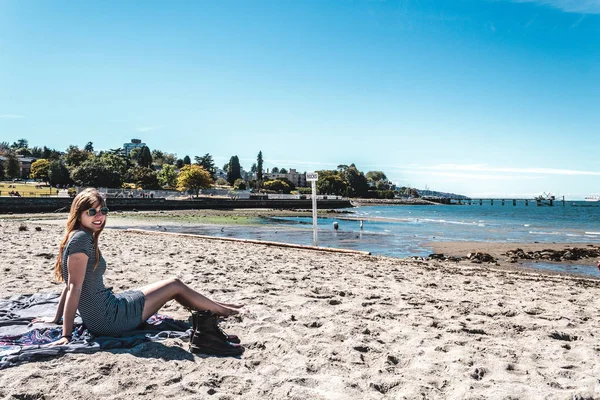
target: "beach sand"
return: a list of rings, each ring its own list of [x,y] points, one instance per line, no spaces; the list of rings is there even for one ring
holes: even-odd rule
[[[175,276],[216,300],[247,303],[247,312],[224,323],[225,330],[240,336],[247,352],[239,358],[195,356],[187,352],[187,342],[172,339],[124,350],[103,351],[90,354],[71,354],[0,370],[0,398],[87,399],[155,398],[268,399],[417,399],[566,399],[600,398],[600,280],[462,262],[403,260],[383,257],[343,254],[167,235],[137,233],[106,229],[99,242],[108,266],[104,281],[117,292]],[[35,221],[0,220],[0,297],[5,298],[18,293],[61,290],[63,285],[51,282],[53,262],[64,227]],[[172,301],[161,312],[179,318],[188,317],[184,309]]]

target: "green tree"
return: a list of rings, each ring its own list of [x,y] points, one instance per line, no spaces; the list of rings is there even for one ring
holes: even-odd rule
[[[182,159],[177,159],[175,164],[177,169],[181,169],[185,164],[184,165],[184,160]]]
[[[22,148],[28,149],[28,140],[23,138],[22,138],[15,142],[10,147],[14,150]]]
[[[279,171],[280,174],[288,174],[288,170],[285,168],[281,168]]]
[[[176,187],[177,183],[177,174],[174,166],[169,164],[163,164],[162,168],[157,174],[158,181],[161,186]]]
[[[65,163],[70,169],[75,168],[81,165],[90,158],[90,153],[84,150],[79,149],[77,146],[71,145],[67,148],[66,153],[64,157]]]
[[[175,164],[177,159],[175,154],[171,153],[163,153],[162,164],[176,165]]]
[[[378,182],[383,180],[383,181],[387,180],[386,174],[381,171],[370,171],[366,173],[365,178],[366,176],[367,181],[372,182]]]
[[[289,194],[291,190],[291,188],[288,183],[283,180],[277,179],[273,180],[270,180],[263,183],[263,187],[268,190],[270,190],[287,194]]]
[[[148,167],[140,166],[134,166],[128,170],[125,179],[128,182],[132,182],[136,184],[136,186],[141,187],[144,189],[159,189],[160,187],[159,181],[157,175],[155,171]]]
[[[19,155],[23,157],[31,157],[32,155],[31,150],[28,148],[19,148],[15,150],[16,154]]]
[[[123,178],[127,172],[129,165],[127,158],[121,154],[117,154],[110,152],[106,152],[98,157],[100,162],[107,166],[110,170],[115,171]]]
[[[369,188],[367,180],[363,173],[358,170],[354,164],[352,164],[343,172],[343,177],[347,183],[350,189],[349,195],[353,197],[363,197],[367,195]]]
[[[262,151],[259,151],[257,158],[257,169],[256,167],[257,180],[261,181],[263,178],[263,158]]]
[[[4,180],[5,178],[5,171],[4,162],[0,162],[0,180]]]
[[[255,163],[253,163],[250,169],[250,171],[252,174],[256,174],[257,170],[257,164]]]
[[[58,184],[59,185],[69,185],[73,183],[70,177],[69,171],[65,165],[61,160],[54,160],[49,164],[49,169],[48,178],[50,185],[54,186]]]
[[[183,160],[183,164],[186,165],[191,165],[191,160],[189,156],[187,155],[186,155]]]
[[[246,190],[247,188],[247,186],[243,179],[240,178],[235,181],[233,187],[237,190]]]
[[[227,173],[227,180],[232,186],[236,180],[241,178],[241,167],[240,165],[238,156],[232,156],[230,159],[228,166]]]
[[[138,165],[142,167],[146,167],[150,168],[152,164],[153,159],[149,148],[146,146],[142,146],[140,152],[138,159]]]
[[[277,167],[273,167],[271,171],[271,173],[276,174],[280,173],[279,172],[279,168]]]
[[[123,181],[123,177],[116,171],[103,164],[100,159],[96,157],[92,157],[84,162],[79,166],[71,170],[71,179],[79,186],[105,187],[110,188],[121,188]]]
[[[41,157],[42,158],[50,160],[59,160],[62,154],[58,151],[57,150],[48,148],[49,147],[44,146],[43,149]]]
[[[34,147],[30,149],[31,155],[32,157],[40,159],[40,158],[44,158],[43,155],[43,149],[37,146]]]
[[[124,149],[122,148],[116,148],[114,149],[110,149],[106,152],[112,153],[110,154],[120,155],[124,155]]]
[[[196,156],[195,159],[196,164],[200,165],[201,166],[207,171],[208,171],[211,176],[212,179],[214,180],[216,176],[216,170],[212,156],[208,153],[201,157]]]
[[[342,178],[339,171],[333,170],[322,170],[318,172],[318,180],[316,184],[318,194],[344,195],[348,186],[347,182]]]
[[[49,176],[50,162],[45,159],[39,159],[31,164],[30,174],[30,178],[44,181],[48,181]]]
[[[90,153],[93,153],[94,151],[93,142],[90,141],[89,143],[88,141],[84,148],[84,150]]]
[[[376,181],[376,189],[380,191],[388,191],[389,189],[389,184],[386,182],[388,181],[380,180],[378,181]]]
[[[8,178],[11,179],[21,178],[21,169],[20,164],[16,155],[14,152],[10,151],[5,154],[6,159],[5,162],[5,173]]]
[[[161,151],[156,149],[151,151],[151,155],[153,160],[153,164],[158,165],[162,165],[164,156],[164,153]]]
[[[213,182],[211,177],[208,171],[198,165],[184,165],[179,172],[177,179],[177,190],[183,190],[190,191],[198,197],[199,190],[201,189],[210,187]]]
[[[229,182],[225,179],[220,177],[220,178],[217,179],[215,183],[216,183],[217,186],[229,186]]]
[[[419,198],[420,196],[420,194],[417,189],[413,188],[409,188],[409,195],[412,197]]]
[[[129,151],[129,158],[131,162],[135,162],[133,163],[139,164],[139,160],[141,153],[141,148],[137,147],[138,148],[134,148]]]

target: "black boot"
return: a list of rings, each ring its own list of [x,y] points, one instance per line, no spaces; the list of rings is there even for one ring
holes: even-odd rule
[[[225,335],[218,327],[216,317],[212,312],[201,312],[196,318],[195,325],[190,344],[190,351],[195,354],[197,353],[224,356],[233,356],[240,355],[244,352],[244,348],[238,344],[229,342],[223,339]]]
[[[215,314],[210,311],[192,311],[192,331],[190,335],[190,343],[193,339],[194,334],[198,328],[199,322],[201,319],[209,317]],[[235,335],[231,335],[226,333],[218,326],[218,322],[216,318],[214,318],[215,325],[215,329],[220,332],[220,336],[222,337],[222,340],[237,344],[241,343],[239,337]]]

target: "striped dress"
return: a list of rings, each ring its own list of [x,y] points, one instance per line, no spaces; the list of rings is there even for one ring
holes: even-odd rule
[[[68,286],[68,274],[67,261],[70,254],[83,253],[89,256],[79,302],[78,310],[84,324],[92,333],[99,335],[118,336],[125,332],[135,329],[142,323],[142,314],[145,302],[145,297],[142,291],[136,290],[125,291],[119,294],[114,294],[111,289],[104,286],[103,278],[106,268],[106,263],[101,254],[98,266],[94,269],[96,261],[96,254],[92,234],[82,230],[78,230],[72,236],[63,250],[62,269],[64,279]]]

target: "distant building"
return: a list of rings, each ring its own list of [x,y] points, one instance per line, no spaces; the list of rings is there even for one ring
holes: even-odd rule
[[[215,180],[222,178],[226,180],[227,178],[227,174],[225,170],[218,168],[217,167],[215,174]]]
[[[267,173],[263,174],[265,179],[280,179],[284,178],[288,180],[293,183],[297,187],[306,187],[306,173],[299,173],[294,169],[290,169],[289,172],[284,174],[280,173]]]
[[[17,156],[19,163],[21,171],[21,175],[20,178],[24,179],[28,179],[29,177],[32,163],[36,161],[39,158],[29,157]],[[4,162],[7,158],[3,156],[0,156],[0,162]]]
[[[146,144],[142,143],[140,139],[131,139],[131,143],[124,143],[123,146],[124,152],[126,156],[129,156],[132,149],[139,148],[146,146]]]

